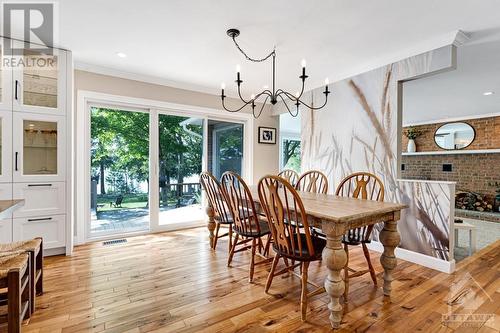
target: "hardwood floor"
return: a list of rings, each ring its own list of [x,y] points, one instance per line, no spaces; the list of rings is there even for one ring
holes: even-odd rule
[[[300,280],[292,275],[275,279],[268,295],[263,291],[269,265],[257,266],[253,284],[248,283],[249,252],[235,255],[231,268],[227,267],[227,239],[221,239],[215,252],[209,249],[207,229],[197,229],[128,238],[128,243],[104,246],[100,242],[77,247],[72,257],[50,257],[45,260],[45,294],[38,299],[38,309],[28,325],[23,326],[25,332],[250,332],[330,331],[326,293],[313,297],[309,303],[306,324],[300,321]],[[381,288],[374,288],[369,275],[351,279],[348,304],[340,332],[479,332],[483,333],[498,332],[500,324],[500,241],[460,263],[456,273],[448,275],[400,260],[395,275],[391,301],[384,298]],[[470,313],[485,314],[476,322],[462,325],[464,318],[454,317],[459,322],[450,322],[447,327],[442,324],[442,316],[450,310],[456,314]],[[309,270],[309,279],[321,284],[326,270],[317,263],[312,263]],[[356,267],[362,267],[365,263],[361,248],[352,247],[349,262]],[[371,252],[380,287],[382,281],[379,254]],[[497,314],[491,319],[486,321],[487,314]],[[455,283],[455,293],[451,287]]]

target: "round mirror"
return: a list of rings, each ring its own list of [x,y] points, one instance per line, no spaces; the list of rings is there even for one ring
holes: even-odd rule
[[[443,125],[436,130],[434,137],[435,143],[441,148],[449,150],[456,150],[465,148],[470,145],[473,141],[475,137],[475,132],[474,128],[470,125],[466,123],[460,122],[456,122],[452,123],[448,123]]]

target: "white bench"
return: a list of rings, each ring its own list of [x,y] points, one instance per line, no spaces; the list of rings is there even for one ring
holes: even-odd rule
[[[476,226],[469,223],[463,222],[460,223],[454,222],[455,238],[455,246],[459,245],[458,244],[458,231],[461,230],[468,230],[469,234],[469,256],[471,256],[476,250],[476,240],[477,242],[476,233]]]

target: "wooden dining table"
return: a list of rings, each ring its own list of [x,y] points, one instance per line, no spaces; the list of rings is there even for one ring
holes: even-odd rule
[[[330,302],[328,306],[330,313],[329,318],[332,328],[338,328],[341,324],[343,313],[343,304],[340,299],[344,292],[345,285],[341,272],[347,261],[347,256],[342,243],[342,237],[348,230],[383,222],[384,226],[378,237],[385,248],[380,258],[380,262],[384,269],[383,280],[384,278],[383,291],[384,295],[389,297],[391,293],[392,274],[397,264],[394,252],[400,241],[400,236],[397,229],[397,222],[400,218],[401,210],[407,207],[403,204],[350,198],[327,194],[320,194],[298,191],[303,203],[310,226],[318,228],[326,235],[327,241],[322,254],[322,261],[326,266],[328,273],[325,279],[324,286],[330,298]],[[210,235],[210,244],[214,239],[214,233],[215,227],[214,212],[211,207],[207,207],[208,223],[208,228]],[[257,186],[249,186],[257,210],[261,210],[260,205]]]

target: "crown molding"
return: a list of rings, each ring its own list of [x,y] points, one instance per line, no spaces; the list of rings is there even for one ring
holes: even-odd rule
[[[453,45],[458,47],[463,45],[469,41],[471,39],[470,35],[461,30],[458,30],[456,33],[455,40],[454,38]]]
[[[176,81],[150,75],[131,72],[123,71],[118,69],[76,61],[75,60],[74,69],[88,72],[130,80],[138,81],[158,85],[179,89],[214,95],[219,95],[220,93],[219,89],[199,85]]]

